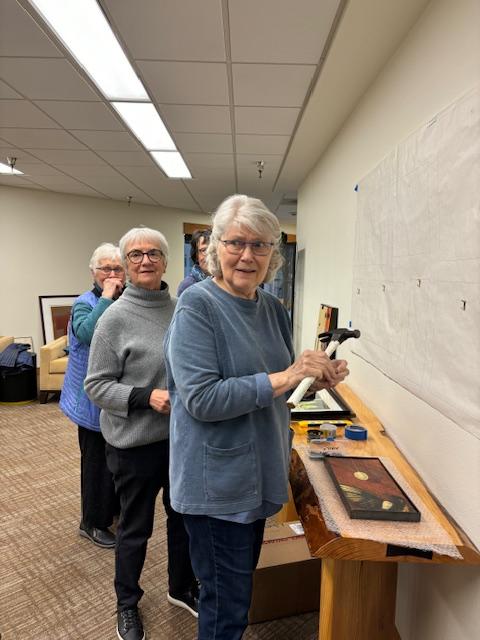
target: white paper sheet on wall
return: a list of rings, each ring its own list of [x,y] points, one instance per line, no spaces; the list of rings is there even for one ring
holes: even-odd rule
[[[477,87],[440,113],[401,144],[359,183],[352,297],[352,325],[362,331],[362,338],[351,347],[354,352],[480,439],[480,91]]]

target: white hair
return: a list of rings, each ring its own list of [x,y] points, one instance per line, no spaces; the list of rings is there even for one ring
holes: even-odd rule
[[[116,260],[121,261],[120,249],[115,245],[111,243],[105,242],[98,246],[94,251],[92,255],[89,264],[90,271],[94,271],[98,266],[100,261],[106,259],[114,261]]]
[[[285,261],[279,249],[281,241],[282,234],[278,219],[266,206],[261,200],[244,195],[235,194],[224,200],[213,215],[212,233],[206,255],[207,268],[213,276],[221,276],[222,272],[218,254],[218,244],[231,225],[244,227],[253,233],[274,243],[273,251],[270,259],[270,263],[265,278],[265,282],[270,282]]]
[[[168,243],[164,235],[159,231],[146,227],[137,227],[131,229],[123,235],[119,242],[120,251],[123,262],[126,263],[126,250],[129,245],[136,242],[149,241],[154,244],[158,245],[164,256],[165,264],[168,262],[168,258],[169,250]]]

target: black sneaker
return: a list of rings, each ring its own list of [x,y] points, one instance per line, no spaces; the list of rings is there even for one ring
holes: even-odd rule
[[[137,607],[129,608],[117,612],[117,635],[120,640],[145,640],[146,637],[143,628],[142,622]]]
[[[116,542],[116,538],[114,534],[108,529],[99,529],[94,527],[90,528],[81,523],[79,529],[79,535],[88,539],[95,544],[100,547],[105,548],[115,548]]]
[[[167,598],[168,602],[172,604],[180,607],[186,610],[193,616],[198,619],[198,598],[190,589],[190,591],[174,596],[169,593],[167,594]]]

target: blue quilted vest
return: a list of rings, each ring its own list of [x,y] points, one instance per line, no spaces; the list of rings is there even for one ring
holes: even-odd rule
[[[71,319],[68,326],[69,347],[69,354],[68,363],[60,398],[60,408],[66,416],[76,424],[94,431],[100,431],[99,422],[100,409],[91,403],[84,390],[84,381],[87,372],[89,352],[89,345],[79,342],[73,333]],[[78,297],[75,302],[83,302],[95,307],[99,299],[93,292],[89,291]]]

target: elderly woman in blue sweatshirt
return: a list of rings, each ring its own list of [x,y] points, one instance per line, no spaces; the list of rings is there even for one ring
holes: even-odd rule
[[[192,565],[201,584],[199,606],[199,640],[239,640],[247,626],[253,575],[260,552],[266,518],[277,512],[288,499],[287,489],[291,444],[287,395],[306,375],[316,377],[315,388],[334,386],[348,374],[345,361],[332,361],[322,352],[305,351],[296,361],[293,352],[290,321],[286,310],[276,298],[258,286],[272,278],[283,262],[279,249],[281,232],[277,218],[259,200],[236,194],[224,201],[216,212],[207,256],[208,268],[213,276],[182,293],[165,341],[169,397],[171,402],[170,461],[171,502],[174,509],[182,513],[189,536]]]
[[[93,289],[84,293],[75,300],[69,325],[69,360],[60,399],[60,408],[78,427],[78,435],[81,458],[81,519],[79,531],[80,535],[88,539],[98,546],[105,548],[115,548],[115,537],[109,528],[113,521],[113,517],[119,510],[112,476],[107,466],[105,452],[105,441],[100,431],[99,420],[100,409],[90,401],[84,390],[84,380],[86,376],[90,347],[96,323],[103,313],[121,295],[125,282],[125,272],[123,267],[119,248],[110,243],[103,243],[93,251],[89,266],[94,281]]]

